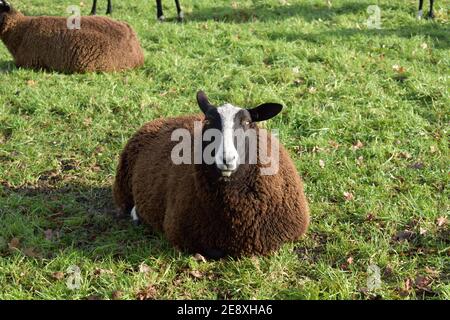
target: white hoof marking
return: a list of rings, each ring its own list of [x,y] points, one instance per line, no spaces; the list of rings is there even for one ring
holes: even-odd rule
[[[137,214],[136,207],[137,206],[134,206],[131,212],[131,215],[133,222],[139,222],[139,218]]]

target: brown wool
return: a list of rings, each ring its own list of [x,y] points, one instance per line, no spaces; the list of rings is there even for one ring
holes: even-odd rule
[[[179,127],[188,128],[192,134],[194,121],[203,121],[203,115],[153,120],[146,124],[130,139],[121,155],[113,191],[116,204],[124,214],[129,214],[135,205],[140,219],[155,231],[162,232],[172,244],[180,249],[195,253],[204,253],[211,256],[210,252],[218,251],[230,256],[266,255],[276,250],[284,243],[298,240],[306,231],[309,221],[309,212],[307,200],[304,194],[302,182],[286,150],[280,144],[280,168],[278,174],[271,176],[263,176],[259,174],[260,164],[253,165],[241,176],[236,172],[229,181],[211,178],[206,171],[204,165],[174,165],[171,159],[171,150],[179,141],[171,141],[171,132]],[[274,138],[268,135],[268,143]]]
[[[117,21],[104,17],[91,16],[87,17],[81,17],[80,29],[68,29],[67,24],[67,18],[42,16],[34,17],[28,17],[11,8],[11,12],[1,13],[0,37],[12,55],[17,66],[25,68],[51,70],[66,73],[107,72],[121,71],[141,66],[144,62],[143,52],[135,33],[127,23]]]

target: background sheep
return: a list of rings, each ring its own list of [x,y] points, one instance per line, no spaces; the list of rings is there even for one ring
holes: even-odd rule
[[[430,0],[430,8],[428,13],[427,18],[434,19],[434,14],[433,10],[434,0]],[[417,14],[418,19],[421,19],[423,15],[423,0],[419,0],[419,7],[418,16]]]
[[[143,52],[135,33],[127,23],[119,22],[103,17],[81,17],[80,29],[69,29],[67,25],[67,18],[61,17],[27,17],[11,7],[6,1],[0,0],[0,37],[14,58],[17,67],[52,70],[66,73],[104,71],[118,71],[141,66],[144,61]]]
[[[165,18],[163,14],[162,1],[160,0],[156,0],[157,10],[157,17],[160,21],[164,21],[166,19]],[[177,11],[178,21],[182,21],[184,17],[184,13],[182,12],[179,0],[175,0]],[[108,0],[107,5],[107,10],[106,14],[111,14],[112,12],[112,0]],[[93,0],[93,6],[91,11],[91,15],[95,15],[96,14],[97,0]]]
[[[283,107],[278,104],[264,104],[256,108],[248,110],[237,108],[229,104],[217,108],[211,105],[204,93],[199,92],[196,98],[204,115],[189,116],[166,119],[160,119],[147,123],[131,138],[121,155],[113,191],[116,204],[124,214],[132,213],[155,230],[164,232],[169,241],[176,246],[192,252],[199,252],[210,257],[217,258],[227,255],[236,256],[256,254],[267,254],[279,248],[284,242],[297,240],[306,230],[309,220],[309,211],[301,180],[292,161],[284,148],[280,145],[279,170],[276,175],[260,175],[262,165],[259,158],[256,164],[240,163],[233,137],[230,133],[242,128],[242,133],[254,128],[260,137],[260,131],[255,122],[266,120],[278,114]],[[172,131],[183,127],[193,134],[195,121],[200,121],[204,132],[209,129],[219,129],[223,134],[213,164],[189,164],[175,165],[171,159],[171,152],[177,143],[171,140]],[[266,139],[269,146],[277,140],[269,134]]]

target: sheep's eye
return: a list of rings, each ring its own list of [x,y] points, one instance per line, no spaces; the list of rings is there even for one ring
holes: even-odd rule
[[[206,119],[204,121],[204,125],[206,125],[206,126],[210,124],[210,120]]]

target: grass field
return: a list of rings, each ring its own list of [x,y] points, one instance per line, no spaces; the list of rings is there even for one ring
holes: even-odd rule
[[[154,1],[114,2],[115,18],[130,22],[138,33],[146,54],[145,66],[138,70],[115,74],[66,75],[17,69],[4,45],[0,44],[0,299],[243,299],[450,299],[449,162],[449,108],[450,32],[448,21],[449,1],[436,1],[436,21],[415,20],[417,1],[334,0],[330,9],[323,0],[181,1],[186,13],[186,22],[182,24],[170,20],[162,24],[157,22]],[[269,127],[279,129],[281,140],[290,152],[305,183],[312,217],[309,233],[296,244],[288,244],[271,257],[201,262],[172,248],[161,235],[154,235],[144,227],[135,227],[127,220],[116,220],[110,191],[119,153],[130,136],[144,123],[158,117],[196,113],[195,92],[203,88],[214,102],[231,102],[242,107],[252,107],[269,100],[281,102],[286,106],[282,114],[267,123]],[[40,0],[14,0],[13,4],[28,15],[66,15],[66,7],[80,2]],[[381,10],[381,30],[367,29],[367,6],[377,4]],[[81,282],[76,290],[66,284],[74,277],[69,268],[79,267]],[[166,17],[176,17],[173,1],[164,1]],[[91,2],[86,0],[81,13],[89,14]],[[99,1],[99,12],[106,10],[106,1]],[[376,286],[368,286],[368,279],[375,279]]]

